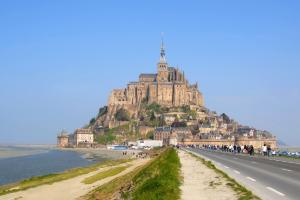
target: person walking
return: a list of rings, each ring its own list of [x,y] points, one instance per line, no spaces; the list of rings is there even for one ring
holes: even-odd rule
[[[254,156],[254,149],[253,145],[250,145],[249,150],[249,152],[250,156]]]
[[[267,147],[267,155],[269,158],[271,154],[271,150],[272,150],[269,144]]]
[[[263,155],[266,156],[267,156],[267,152],[268,150],[266,144],[264,144],[263,148],[262,146]]]
[[[242,153],[241,152],[241,146],[239,145],[238,144],[237,149],[238,154]]]
[[[244,153],[247,154],[248,152],[248,148],[245,144],[244,146]]]

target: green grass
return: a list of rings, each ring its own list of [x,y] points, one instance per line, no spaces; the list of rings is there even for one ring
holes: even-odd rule
[[[133,184],[135,185],[134,189],[132,193],[132,199],[141,200],[149,200],[170,199],[174,200],[180,198],[180,185],[181,181],[180,174],[180,167],[181,167],[179,158],[175,149],[168,149],[160,155],[157,159],[144,169],[136,176],[133,179]]]
[[[123,193],[123,190],[127,191],[131,186],[131,183],[132,177],[136,176],[140,171],[143,167],[138,167],[133,171],[123,176],[117,178],[108,183],[103,185],[99,187],[93,191],[82,197],[82,199],[91,200],[110,200],[115,198],[113,198],[116,194],[120,193]]]
[[[223,176],[226,180],[227,181],[226,185],[230,187],[238,194],[239,200],[259,200],[260,198],[256,196],[250,191],[243,186],[239,184],[236,180],[230,177],[224,172],[218,169],[211,161],[207,161],[204,159],[189,152],[190,154],[191,155],[200,161],[209,168],[213,170],[217,173]]]
[[[171,199],[173,200],[180,199],[180,185],[181,181],[180,172],[180,162],[176,150],[170,148],[163,151],[160,155],[155,158],[150,162],[144,166],[139,167],[129,173],[110,182],[106,184],[101,186],[85,196],[84,199],[94,200],[102,199],[100,200],[117,199],[116,196],[122,199],[143,200],[160,200]]]
[[[120,166],[122,167],[118,167],[108,170],[98,173],[95,175],[87,178],[82,181],[83,183],[88,184],[92,184],[100,180],[104,179],[108,177],[114,176],[120,173],[129,167],[130,166]]]
[[[33,177],[29,179],[27,179],[17,183],[1,186],[0,187],[0,196],[6,194],[20,191],[35,187],[46,184],[52,184],[56,182],[66,180],[72,178],[98,170],[100,168],[108,166],[112,166],[128,162],[131,160],[127,159],[122,159],[120,160],[112,160],[99,163],[91,165],[87,167],[77,168],[71,169],[64,172],[55,174],[51,174],[43,176]]]

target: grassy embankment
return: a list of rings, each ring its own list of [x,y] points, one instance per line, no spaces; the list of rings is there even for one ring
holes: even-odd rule
[[[17,183],[1,186],[0,187],[0,196],[6,194],[24,190],[42,185],[47,184],[51,184],[56,182],[65,180],[89,173],[97,170],[104,167],[117,165],[120,164],[125,163],[131,161],[128,159],[122,159],[118,160],[112,160],[99,163],[91,165],[92,166],[77,168],[71,169],[61,173],[51,174],[43,176],[33,177],[29,179],[27,179]]]
[[[130,165],[126,165],[128,166],[123,166],[110,169],[96,174],[83,180],[82,183],[88,184],[92,184],[100,180],[104,179],[108,177],[114,176],[118,174],[127,169]]]
[[[112,181],[96,189],[82,198],[85,199],[90,199],[88,200],[99,199],[103,200],[110,199],[115,199],[117,198],[139,200],[150,200],[171,199],[175,200],[180,198],[180,185],[181,181],[180,172],[180,161],[178,156],[176,150],[168,148],[155,158],[146,165],[138,168],[132,172],[127,174]]]
[[[225,178],[227,182],[226,185],[230,187],[238,194],[239,200],[259,200],[260,198],[256,196],[250,191],[243,186],[238,183],[237,181],[230,177],[224,172],[217,168],[216,167],[211,161],[208,161],[203,158],[200,157],[189,152],[190,154],[209,168],[213,170],[217,173],[221,175]]]

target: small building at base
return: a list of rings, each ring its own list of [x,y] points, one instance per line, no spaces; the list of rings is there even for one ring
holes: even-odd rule
[[[93,145],[94,141],[94,136],[92,130],[89,128],[79,128],[78,130],[77,128],[74,134],[74,138],[75,146],[78,147],[91,147]]]
[[[67,132],[63,130],[59,135],[58,133],[57,140],[57,147],[61,148],[65,148],[69,146],[69,137]]]

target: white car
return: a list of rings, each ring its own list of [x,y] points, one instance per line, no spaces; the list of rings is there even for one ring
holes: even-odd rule
[[[129,148],[136,150],[138,150],[138,146],[132,146]]]

